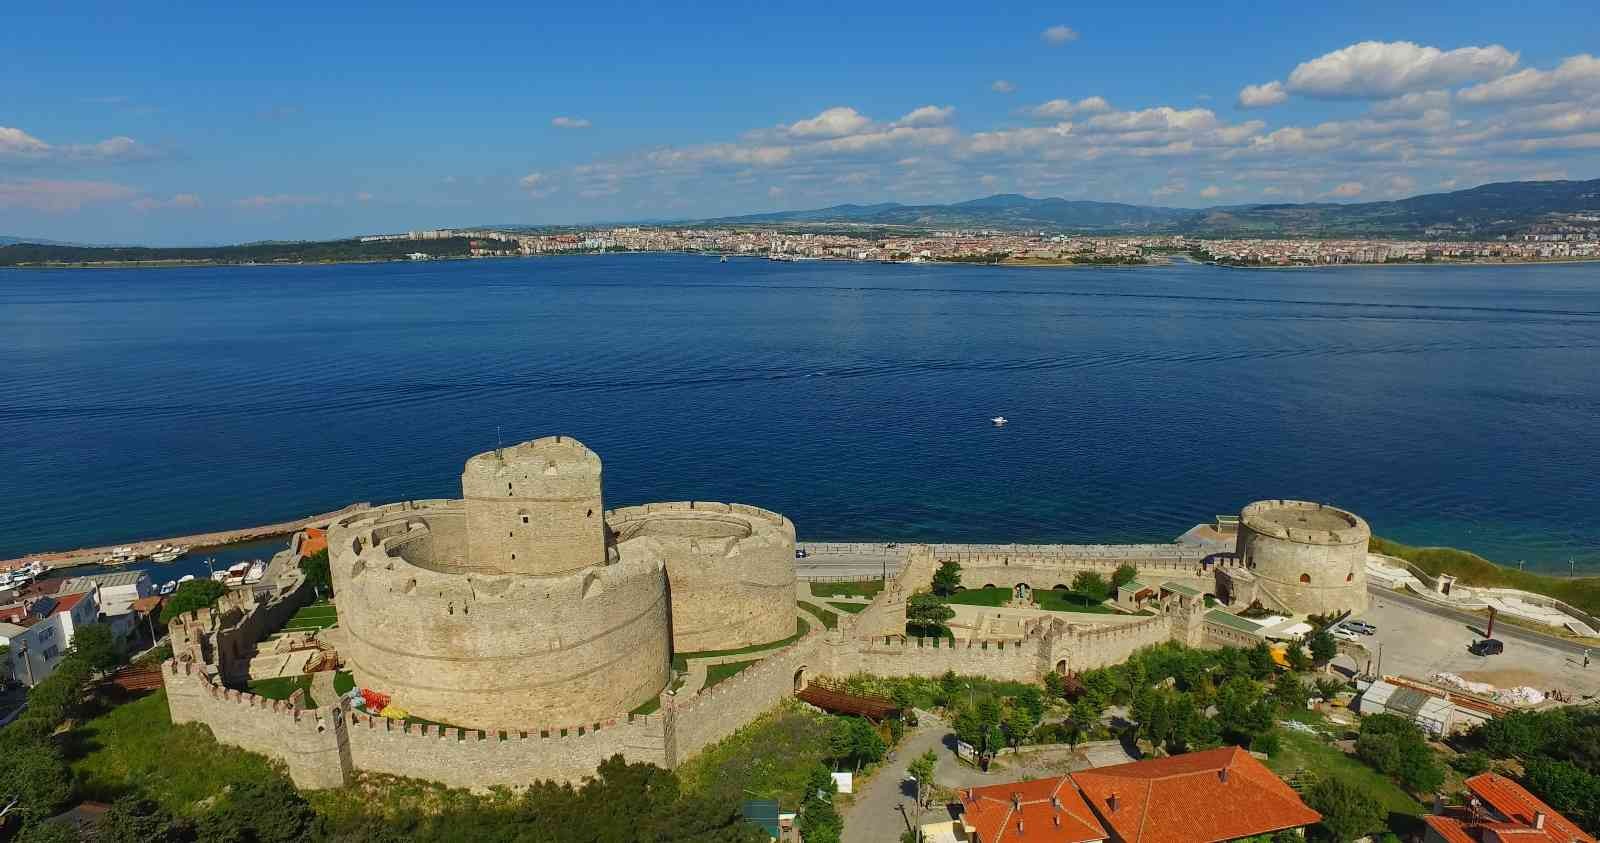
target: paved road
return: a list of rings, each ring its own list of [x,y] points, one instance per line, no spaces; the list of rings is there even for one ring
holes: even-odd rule
[[[1462,622],[1481,628],[1486,624],[1487,618],[1476,614],[1449,608],[1404,592],[1368,586],[1374,600],[1391,601],[1441,617]],[[1527,642],[1580,655],[1587,649],[1586,645],[1506,623],[1496,623],[1495,638]]]
[[[1450,672],[1505,688],[1526,684],[1542,690],[1560,688],[1583,695],[1600,693],[1600,663],[1588,670],[1582,669],[1582,645],[1499,624],[1494,635],[1507,643],[1504,655],[1479,658],[1467,650],[1487,621],[1479,616],[1429,604],[1413,597],[1385,591],[1374,593],[1372,606],[1360,616],[1375,624],[1378,634],[1362,638],[1374,655],[1381,654],[1381,672],[1425,679],[1435,672]]]
[[[858,792],[846,815],[842,843],[896,843],[908,827],[899,807],[902,803],[908,811],[913,811],[914,792],[905,780],[910,762],[930,749],[939,750],[950,728],[932,715],[919,712],[919,726],[905,735],[895,752],[895,757],[880,768],[862,790]],[[924,821],[934,821],[931,813]]]
[[[903,561],[900,557],[881,554],[874,555],[862,554],[817,554],[806,558],[796,560],[796,574],[801,577],[853,577],[862,576],[881,577],[885,571],[892,576],[897,572]]]

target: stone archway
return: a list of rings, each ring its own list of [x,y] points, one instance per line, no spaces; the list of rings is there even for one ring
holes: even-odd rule
[[[793,679],[793,686],[794,692],[798,693],[805,689],[808,683],[806,675],[807,666],[803,665],[796,670]]]
[[[1019,582],[1013,586],[1013,599],[1019,602],[1026,602],[1030,599],[1032,590],[1030,585],[1025,582]]]
[[[1067,659],[1062,659],[1057,661],[1055,668],[1055,672],[1059,675],[1065,675],[1068,671]]]

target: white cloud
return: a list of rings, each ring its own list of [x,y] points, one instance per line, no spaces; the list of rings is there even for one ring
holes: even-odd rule
[[[768,198],[776,200],[782,198],[786,192],[784,188],[779,186],[772,186],[768,188],[767,192]]]
[[[1184,193],[1187,189],[1185,182],[1181,179],[1168,182],[1150,191],[1151,196],[1157,198],[1163,198]]]
[[[1060,46],[1078,39],[1080,34],[1070,27],[1058,24],[1047,28],[1041,33],[1041,37],[1044,41],[1052,46]]]
[[[252,196],[233,200],[232,204],[236,207],[252,210],[261,210],[276,207],[306,207],[329,204],[328,198],[323,196],[299,194],[277,194],[273,195],[260,194]]]
[[[1199,195],[1204,198],[1211,199],[1217,198],[1221,195],[1222,191],[1217,185],[1209,185],[1200,191]]]
[[[170,209],[175,210],[190,210],[202,207],[202,202],[198,195],[191,193],[175,194],[169,199],[163,200],[152,197],[143,197],[130,203],[131,207],[141,212]]]
[[[1017,88],[1016,84],[1011,81],[1004,79],[997,79],[991,83],[990,88],[993,92],[1004,94],[1009,94],[1015,92]]]
[[[1447,90],[1440,89],[1407,93],[1401,96],[1381,101],[1373,105],[1371,113],[1383,115],[1396,115],[1419,114],[1430,110],[1447,109],[1451,104],[1451,93]]]
[[[1281,81],[1274,81],[1257,85],[1249,85],[1240,90],[1237,99],[1237,104],[1243,108],[1256,108],[1267,107],[1280,104],[1288,99],[1288,95]]]
[[[551,121],[551,125],[557,128],[568,129],[584,129],[592,127],[591,121],[587,119],[567,116],[556,116]]]
[[[1417,185],[1416,178],[1404,175],[1390,176],[1387,182],[1387,192],[1392,196],[1407,196],[1414,193]]]
[[[1540,98],[1554,93],[1600,91],[1600,59],[1590,54],[1580,54],[1566,59],[1554,70],[1546,71],[1530,68],[1487,82],[1464,89],[1458,93],[1463,102],[1478,104]]]
[[[1089,125],[1095,128],[1122,131],[1160,129],[1194,130],[1214,127],[1218,124],[1214,112],[1201,108],[1182,110],[1162,106],[1137,111],[1103,114],[1090,118]]]
[[[1356,197],[1362,194],[1364,190],[1364,185],[1359,182],[1344,182],[1333,188],[1328,194],[1332,196],[1344,198]]]
[[[950,120],[955,110],[953,106],[938,106],[928,105],[917,108],[908,113],[896,122],[896,126],[909,126],[913,127],[942,125]]]
[[[518,185],[533,198],[544,198],[554,193],[557,189],[548,175],[538,172],[531,172],[518,180]]]
[[[1090,96],[1082,99],[1075,103],[1069,99],[1055,99],[1027,109],[1027,113],[1035,118],[1057,120],[1078,114],[1102,113],[1111,110],[1111,105],[1101,96]]]
[[[86,205],[125,200],[135,195],[135,190],[126,186],[109,182],[95,181],[32,179],[22,181],[0,182],[0,209],[20,208],[29,210],[52,213],[75,211]]]
[[[867,128],[871,124],[871,120],[850,107],[834,107],[825,110],[816,116],[790,124],[787,128],[789,134],[802,138],[819,137],[838,137],[855,133]]]
[[[1447,51],[1406,41],[1392,42],[1366,41],[1342,48],[1301,64],[1288,76],[1287,89],[1293,93],[1316,97],[1389,97],[1403,93],[1498,78],[1517,65],[1518,54],[1498,45],[1467,47]]]
[[[88,144],[52,145],[18,128],[0,126],[0,160],[48,163],[111,163],[146,159],[156,157],[156,152],[127,136],[118,136]]]

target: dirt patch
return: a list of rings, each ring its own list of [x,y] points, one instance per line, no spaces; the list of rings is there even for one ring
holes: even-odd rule
[[[1457,674],[1470,681],[1488,683],[1502,689],[1520,686],[1528,686],[1543,690],[1552,687],[1552,682],[1560,682],[1556,678],[1540,672],[1518,668],[1506,669],[1461,671]]]

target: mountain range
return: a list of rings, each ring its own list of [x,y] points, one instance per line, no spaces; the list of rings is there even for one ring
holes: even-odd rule
[[[1503,182],[1452,192],[1420,195],[1404,199],[1361,203],[1251,204],[1192,209],[1003,194],[952,204],[909,205],[897,203],[835,205],[827,208],[726,217],[702,221],[714,225],[796,225],[839,224],[933,229],[972,228],[1012,230],[1077,231],[1103,233],[1178,233],[1217,236],[1380,236],[1413,237],[1429,236],[1484,237],[1526,230],[1539,223],[1568,220],[1572,214],[1600,214],[1600,179],[1585,181]]]

